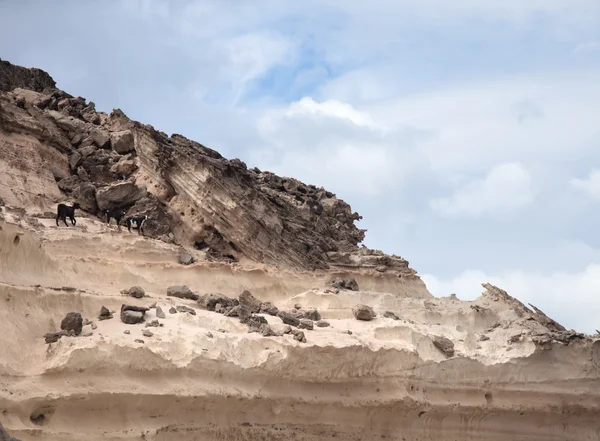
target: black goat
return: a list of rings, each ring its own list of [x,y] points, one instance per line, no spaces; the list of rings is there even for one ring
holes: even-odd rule
[[[106,213],[106,224],[109,225],[111,217],[112,218],[114,218],[117,224],[119,232],[121,229],[121,224],[120,226],[121,221],[125,215],[126,213],[125,211],[121,210],[116,210],[116,209],[111,211],[107,210],[106,209],[105,215]]]
[[[130,232],[131,232],[132,223],[136,224],[138,230],[138,234],[143,234],[143,226],[148,217],[148,216],[144,215],[143,216],[129,217],[125,221],[127,225],[129,233]]]
[[[68,228],[68,226],[66,219],[68,216],[71,222],[74,227],[76,224],[75,213],[75,209],[79,209],[80,207],[79,203],[75,202],[70,206],[60,203],[57,208],[56,223],[57,228],[59,225],[59,219],[61,219]]]

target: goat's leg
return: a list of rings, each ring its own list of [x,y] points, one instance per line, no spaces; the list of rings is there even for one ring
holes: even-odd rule
[[[66,220],[66,216],[62,218],[63,221],[65,225],[66,226],[68,227],[69,226]]]
[[[75,226],[76,224],[76,220],[73,216],[71,219],[70,217],[72,225]]]
[[[57,215],[55,219],[56,221],[56,225],[58,228],[59,224],[59,216]]]

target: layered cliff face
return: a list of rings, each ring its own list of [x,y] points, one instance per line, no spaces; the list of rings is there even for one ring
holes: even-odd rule
[[[127,118],[121,110],[115,110],[109,115],[96,111],[93,103],[54,88],[54,80],[42,71],[25,69],[2,62],[0,73],[1,90],[9,90],[0,97],[0,152],[7,179],[0,194],[8,203],[24,206],[32,203],[43,207],[45,199],[55,203],[60,197],[60,191],[79,203],[88,213],[102,217],[106,210],[125,210],[129,214],[148,214],[147,231],[151,237],[175,240],[184,245],[210,251],[213,256],[238,261],[245,258],[258,262],[298,269],[326,268],[334,264],[390,268],[406,275],[414,273],[403,259],[357,247],[365,233],[354,224],[360,217],[349,205],[324,189],[247,166],[241,160],[227,160],[217,152],[177,134],[170,136]]]
[[[100,113],[89,102],[57,90],[49,76],[1,63],[0,107],[0,321],[3,325],[0,345],[0,441],[17,439],[70,440],[364,440],[419,441],[484,440],[597,440],[600,436],[600,336],[586,336],[565,328],[532,305],[528,307],[498,287],[486,284],[476,301],[460,301],[455,295],[435,299],[404,259],[358,246],[364,233],[353,224],[359,216],[329,192],[222,158],[217,152],[178,135],[169,136],[125,117],[124,112]],[[147,237],[105,226],[103,211],[115,209],[149,215]],[[77,226],[56,226],[54,216],[57,202],[78,200]]]

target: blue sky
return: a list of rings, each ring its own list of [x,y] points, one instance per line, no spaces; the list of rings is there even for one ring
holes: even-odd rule
[[[455,293],[462,298],[474,298],[482,291],[481,282],[494,282],[522,300],[531,302],[569,327],[589,332],[600,327],[600,40],[600,3],[596,0],[487,0],[362,1],[308,0],[303,2],[211,0],[115,0],[96,3],[65,0],[50,2],[0,0],[0,57],[15,63],[47,69],[63,89],[94,101],[99,109],[121,108],[127,115],[169,133],[182,134],[254,166],[327,187],[365,216],[359,226],[368,229],[366,245],[406,257],[436,295]]]

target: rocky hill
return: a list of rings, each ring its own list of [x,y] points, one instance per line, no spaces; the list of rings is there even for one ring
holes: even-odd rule
[[[482,295],[474,301],[461,301],[454,295],[435,299],[406,260],[360,246],[365,232],[354,224],[361,217],[331,192],[224,158],[217,152],[179,135],[168,135],[128,118],[122,111],[98,112],[93,103],[59,90],[49,74],[0,61],[0,318],[0,440],[62,440],[338,440],[444,441],[457,440],[600,440],[600,336],[587,336],[565,328],[532,305],[527,306],[497,287],[484,283]],[[105,223],[104,211],[117,209],[149,216],[145,237]],[[58,202],[79,202],[76,225],[55,224]]]

